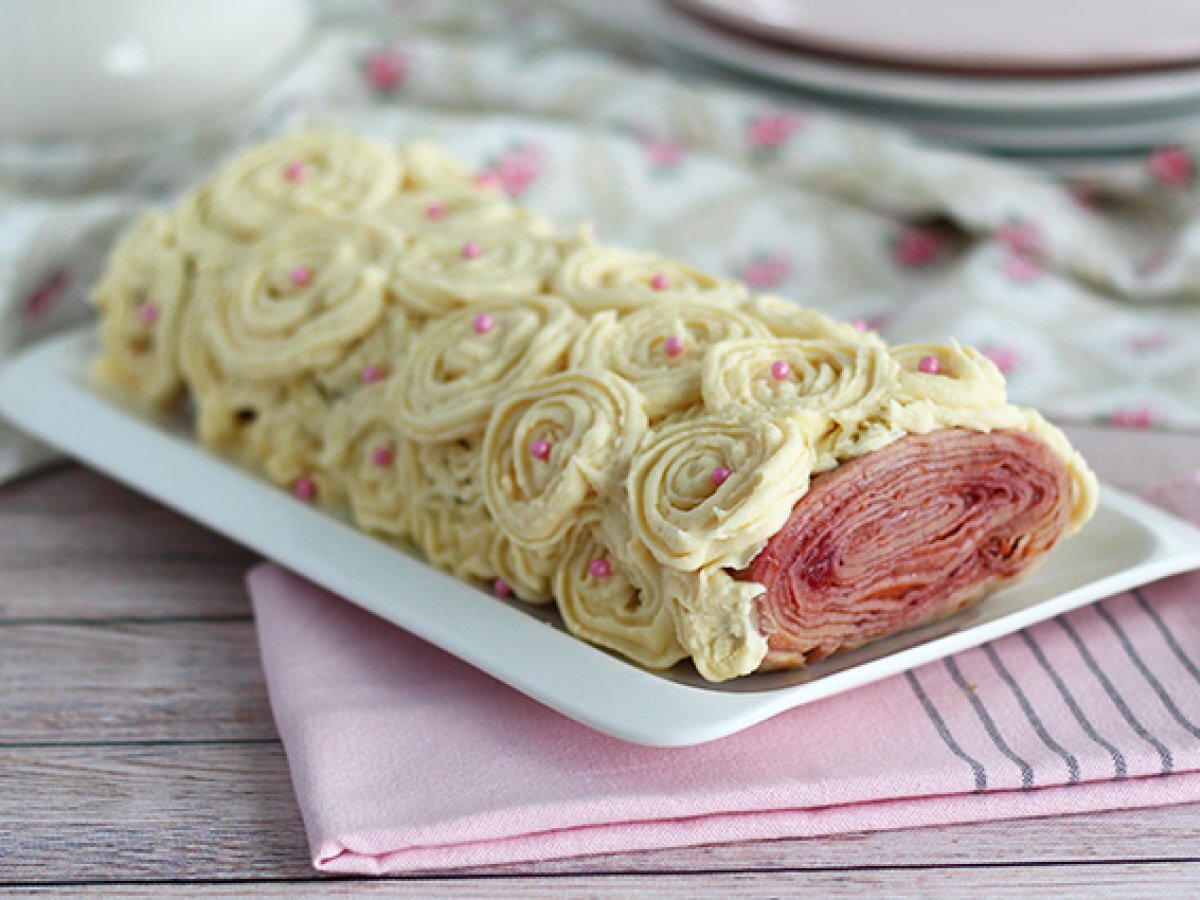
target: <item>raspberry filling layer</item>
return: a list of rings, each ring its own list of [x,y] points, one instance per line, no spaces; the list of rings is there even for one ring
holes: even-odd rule
[[[1030,569],[1062,536],[1070,520],[1071,484],[1066,467],[1044,442],[1024,432],[947,430],[907,437],[816,478],[787,521],[740,577],[762,583],[767,591],[758,600],[759,626],[770,648],[762,669],[780,668],[814,662],[840,650],[853,648],[876,638],[949,616]]]

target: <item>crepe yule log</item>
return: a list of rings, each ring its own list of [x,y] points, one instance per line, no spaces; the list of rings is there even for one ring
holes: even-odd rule
[[[956,344],[888,346],[874,334],[659,256],[600,245],[585,231],[567,236],[488,189],[435,147],[420,143],[397,149],[341,132],[305,132],[278,138],[242,154],[170,210],[148,212],[123,236],[95,290],[104,347],[96,369],[99,380],[160,409],[177,409],[188,396],[203,443],[249,462],[304,501],[348,508],[359,527],[385,539],[413,541],[436,565],[528,603],[556,603],[573,634],[657,669],[690,657],[703,677],[718,681],[764,669],[802,665],[890,633],[947,616],[1024,573],[1088,519],[1095,505],[1096,480],[1062,435],[1033,411],[1008,404],[1002,375],[984,355]]]

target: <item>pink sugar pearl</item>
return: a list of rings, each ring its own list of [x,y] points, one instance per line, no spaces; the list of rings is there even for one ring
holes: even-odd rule
[[[512,589],[504,579],[500,578],[496,578],[493,583],[492,588],[495,595],[501,598],[509,598],[512,594]]]
[[[612,567],[608,560],[600,557],[592,559],[589,563],[588,570],[591,576],[597,579],[603,579],[609,577],[612,572]]]
[[[543,461],[547,459],[551,451],[551,443],[545,440],[540,439],[532,442],[530,446],[530,453],[535,458]]]
[[[366,384],[375,384],[383,378],[383,369],[377,364],[368,364],[362,369],[361,376],[361,380]]]
[[[307,502],[313,500],[316,494],[316,483],[311,477],[303,476],[295,480],[292,490],[295,496],[301,500]]]
[[[288,181],[295,182],[299,182],[305,179],[308,173],[308,168],[306,164],[300,161],[292,161],[285,167],[285,176]]]
[[[464,244],[461,250],[461,256],[465,259],[473,260],[478,258],[482,254],[482,249],[479,243],[472,241]]]
[[[850,323],[853,328],[859,331],[866,331],[868,328],[868,324],[864,319],[856,318]]]
[[[473,318],[473,328],[476,334],[482,335],[487,333],[494,329],[495,325],[494,317],[487,313],[481,313]]]
[[[148,326],[152,326],[158,321],[160,314],[160,309],[158,305],[151,301],[147,301],[138,308],[138,316],[143,325]]]
[[[718,466],[711,472],[711,479],[714,484],[718,486],[722,485],[730,476],[732,474],[730,469],[724,466]]]
[[[778,381],[783,381],[788,379],[791,374],[791,367],[786,361],[780,360],[773,363],[771,367],[771,374],[774,379]]]
[[[290,275],[291,280],[294,285],[301,286],[308,284],[311,280],[312,276],[311,270],[303,266],[297,266],[291,270]]]
[[[651,288],[656,291],[661,291],[666,289],[669,285],[669,280],[664,274],[660,273],[654,275],[649,282]]]
[[[394,460],[394,452],[390,447],[380,446],[374,449],[372,453],[372,460],[375,465],[381,468],[386,468],[391,466]]]
[[[425,211],[426,217],[432,220],[438,220],[444,217],[446,210],[444,204],[435,202],[428,205]]]
[[[938,359],[932,356],[926,356],[921,358],[918,364],[918,370],[924,373],[936,375],[941,373],[941,365]]]
[[[663,349],[667,356],[674,358],[678,357],[683,354],[685,350],[684,338],[674,335],[667,338],[664,342]]]

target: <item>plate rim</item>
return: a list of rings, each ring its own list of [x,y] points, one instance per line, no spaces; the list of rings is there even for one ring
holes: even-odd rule
[[[49,338],[23,350],[0,369],[0,414],[22,429],[138,491],[289,568],[351,602],[437,646],[560,713],[613,737],[651,746],[688,746],[728,736],[790,709],[888,677],[971,648],[1132,587],[1200,566],[1200,530],[1118,489],[1104,486],[1100,502],[1140,522],[1155,539],[1154,552],[1140,563],[1064,593],[808,682],[760,690],[725,692],[667,679],[621,660],[380,541],[190,441],[117,406],[84,383],[97,339],[91,325]],[[380,599],[381,586],[369,582],[374,560],[406,561],[446,594],[437,600],[407,597],[401,613]],[[466,638],[442,617],[424,618],[433,603],[452,603],[471,613],[487,640]],[[154,468],[163,459],[197,464],[207,487],[189,499],[183,498],[172,473]],[[506,639],[526,640],[534,634],[541,657],[538,666],[520,665],[517,654],[505,653]],[[222,499],[230,486],[246,493],[249,516],[244,520]],[[333,558],[348,546],[369,564],[338,569]],[[313,534],[319,534],[329,554],[302,553]],[[639,703],[613,706],[612,697],[635,691]],[[142,467],[130,466],[126,454],[140,446]],[[120,441],[111,441],[112,425],[119,427]]]
[[[851,61],[938,71],[947,74],[1044,77],[1125,74],[1160,71],[1200,64],[1200,39],[1190,45],[1144,45],[1139,49],[1107,49],[1098,51],[1094,47],[1071,43],[1031,55],[1015,45],[1009,48],[969,49],[951,46],[936,48],[915,43],[888,43],[863,39],[859,36],[816,28],[772,22],[769,17],[723,0],[666,0],[672,5],[704,20],[753,39],[757,38],[797,50],[840,55]]]
[[[620,0],[618,13],[609,17],[585,0],[554,0],[588,20],[665,44],[711,63],[816,94],[889,103],[897,107],[951,112],[982,111],[995,114],[1014,113],[1051,115],[1078,112],[1115,114],[1125,109],[1144,110],[1148,106],[1200,102],[1200,67],[1169,71],[1059,78],[1004,78],[996,76],[947,76],[805,56],[784,50],[755,47],[708,28],[665,0]]]

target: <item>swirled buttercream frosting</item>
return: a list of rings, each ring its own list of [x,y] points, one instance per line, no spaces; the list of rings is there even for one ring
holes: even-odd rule
[[[603,245],[585,228],[568,235],[488,186],[435,145],[421,142],[398,148],[343,131],[306,131],[274,138],[237,156],[171,208],[146,212],[120,238],[94,291],[102,348],[94,369],[99,382],[158,411],[190,412],[202,443],[249,464],[299,499],[342,512],[377,539],[415,546],[431,562],[510,602],[556,603],[564,627],[581,640],[655,670],[690,662],[704,678],[719,681],[766,669],[800,666],[875,638],[951,615],[1026,573],[1091,516],[1097,492],[1094,476],[1063,435],[1034,411],[1008,403],[1002,373],[980,352],[953,342],[891,345],[860,323],[846,324],[777,296],[761,295],[685,261]]]

